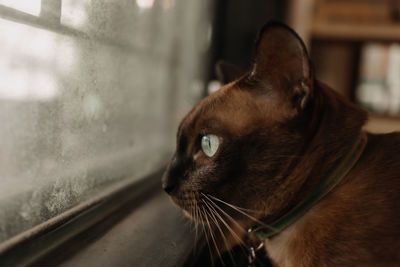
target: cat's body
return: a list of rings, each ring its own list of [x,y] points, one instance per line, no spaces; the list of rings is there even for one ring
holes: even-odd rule
[[[243,241],[248,228],[260,223],[267,225],[284,216],[299,203],[310,197],[338,160],[345,155],[359,135],[367,117],[366,112],[349,102],[325,85],[315,79],[304,45],[293,31],[279,24],[272,23],[265,25],[258,39],[253,70],[239,79],[225,86],[197,104],[179,126],[177,151],[163,179],[163,187],[171,196],[173,201],[183,208],[192,218],[210,228],[209,242],[218,249],[227,250]],[[364,150],[355,165],[329,193],[279,233],[265,240],[265,247],[270,258],[276,266],[400,266],[400,134],[376,135],[368,134],[368,140]]]
[[[368,144],[358,163],[347,176],[343,182],[302,217],[276,236],[266,241],[266,248],[271,259],[278,266],[400,266],[400,249],[399,212],[400,208],[398,171],[400,167],[400,134],[388,134],[386,135],[368,135]]]

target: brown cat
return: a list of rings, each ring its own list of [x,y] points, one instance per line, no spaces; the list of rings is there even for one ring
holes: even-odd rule
[[[362,127],[367,119],[367,113],[341,96],[316,79],[304,44],[297,34],[286,26],[273,22],[265,25],[259,33],[252,70],[199,102],[183,119],[177,132],[177,150],[163,178],[163,187],[170,195],[173,201],[203,227],[207,227],[207,238],[219,257],[220,249],[225,251],[238,244],[242,244],[248,248],[251,262],[253,249],[264,247],[273,264],[277,266],[400,266],[400,133],[378,135],[362,132]]]

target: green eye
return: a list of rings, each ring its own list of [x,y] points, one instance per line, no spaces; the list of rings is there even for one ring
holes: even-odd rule
[[[218,136],[212,134],[208,134],[204,136],[203,135],[201,142],[201,146],[203,151],[208,157],[212,157],[216,152],[218,150],[219,144],[219,140]]]

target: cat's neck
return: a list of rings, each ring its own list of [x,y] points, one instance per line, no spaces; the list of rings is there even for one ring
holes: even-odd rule
[[[315,96],[316,100],[313,108],[312,117],[310,121],[311,125],[303,151],[299,151],[299,158],[295,157],[286,167],[280,175],[284,177],[279,190],[280,198],[286,205],[275,209],[262,220],[266,223],[270,223],[280,218],[297,204],[312,194],[316,188],[339,159],[343,156],[359,135],[362,127],[368,117],[365,112],[332,90],[322,83],[317,82],[316,85],[321,90],[316,90],[320,94]]]

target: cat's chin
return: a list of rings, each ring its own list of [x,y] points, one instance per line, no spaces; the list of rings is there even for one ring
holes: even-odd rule
[[[174,201],[176,205],[178,205],[182,210],[185,216],[196,223],[207,224],[207,221],[204,216],[204,208],[202,204],[203,203],[200,203],[196,204],[192,203],[189,205],[185,203],[186,204],[183,204],[178,201]]]
[[[205,224],[207,224],[206,220],[205,220],[202,218],[198,216],[195,216],[193,212],[191,211],[190,211],[183,209],[183,212],[185,216],[196,223]]]
[[[204,209],[203,204],[203,203],[200,198],[198,193],[191,191],[189,192],[182,192],[169,197],[170,198],[174,204],[181,208],[186,216],[194,221],[202,221],[200,220],[199,220],[201,216],[200,215]]]
[[[178,196],[171,197],[174,203],[181,208],[185,216],[191,220],[203,230],[207,236],[213,235],[219,245],[221,252],[228,250],[242,242],[247,232],[248,227],[253,226],[240,219],[234,218],[215,204],[208,202],[203,198],[204,194],[191,192],[181,194]]]

